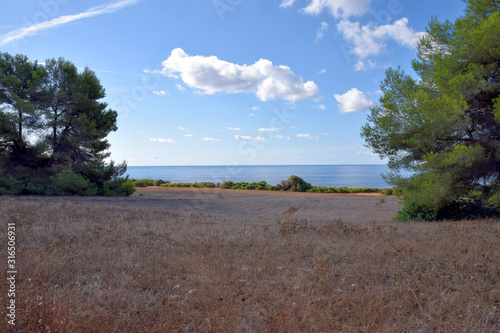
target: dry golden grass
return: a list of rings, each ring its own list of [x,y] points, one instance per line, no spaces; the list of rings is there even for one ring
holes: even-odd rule
[[[499,221],[484,221],[445,223],[348,223],[334,217],[327,223],[297,217],[301,211],[294,206],[283,207],[280,217],[264,217],[262,211],[255,217],[247,215],[214,214],[127,206],[120,199],[0,198],[1,248],[6,249],[7,222],[16,222],[18,242],[17,325],[14,330],[3,320],[4,331],[23,332],[498,332],[500,328],[500,227]],[[0,293],[2,319],[6,318],[7,292],[4,288]],[[223,194],[212,199],[222,201],[230,194]],[[0,278],[6,279],[5,269],[0,272]]]

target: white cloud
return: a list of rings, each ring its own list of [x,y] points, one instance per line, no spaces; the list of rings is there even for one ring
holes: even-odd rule
[[[256,111],[260,110],[260,107],[259,106],[256,106],[252,107],[253,112],[254,111]]]
[[[299,138],[311,140],[314,139],[319,139],[319,137],[318,136],[314,137],[307,133],[308,134],[297,134],[298,139]]]
[[[183,136],[188,137],[194,137],[194,135],[192,134],[186,134]]]
[[[234,131],[241,131],[241,128],[237,127],[233,128],[234,127],[227,127],[227,130]]]
[[[323,110],[327,109],[326,108],[326,106],[322,104],[315,107],[318,109]]]
[[[275,67],[270,60],[261,59],[251,65],[240,65],[221,60],[214,56],[191,56],[187,54],[181,48],[177,48],[172,51],[170,57],[162,62],[163,68],[160,73],[175,78],[181,78],[187,86],[197,89],[204,94],[214,94],[218,92],[234,93],[253,92],[261,101],[265,101],[277,98],[293,102],[304,99],[320,97],[319,87],[312,81],[304,82],[300,76],[296,76],[289,67],[280,65]]]
[[[300,10],[301,12],[312,15],[318,15],[325,10],[329,11],[330,14],[336,18],[346,18],[352,16],[361,16],[367,13],[370,9],[370,4],[371,0],[310,0],[309,4],[304,8]]]
[[[325,32],[328,31],[329,27],[328,23],[326,22],[322,22],[320,27],[318,28],[316,36],[315,41],[316,42],[320,40],[324,37]]]
[[[274,137],[280,140],[281,140],[285,139],[290,140],[290,137],[286,137],[283,135],[275,135]]]
[[[186,131],[187,129],[183,127],[179,126],[178,129],[182,131]]]
[[[263,132],[274,132],[278,130],[279,129],[272,127],[274,128],[260,128],[256,131]]]
[[[280,6],[282,8],[286,8],[292,6],[296,0],[282,0],[282,2]]]
[[[367,61],[359,60],[354,66],[354,70],[357,71],[367,71],[370,69],[374,68],[376,65],[376,63],[369,60]]]
[[[39,23],[23,28],[17,29],[0,36],[0,45],[4,45],[10,42],[29,36],[34,35],[41,31],[56,27],[70,22],[100,15],[113,13],[121,9],[139,2],[143,0],[122,0],[110,4],[93,7],[84,12],[78,14],[61,16],[48,21]]]
[[[170,139],[158,138],[150,138],[149,140],[153,142],[166,143],[175,143],[175,141],[174,140],[169,138]]]
[[[342,113],[351,112],[364,111],[376,105],[372,100],[365,96],[363,92],[355,88],[353,88],[343,95],[335,94],[334,97],[339,103],[338,105]]]
[[[174,86],[180,91],[184,91],[185,89],[185,87],[181,86],[183,85],[177,84]]]
[[[249,116],[255,116],[255,114],[251,113],[250,112]]]
[[[318,71],[318,74],[323,74],[327,72],[327,70],[325,69],[320,69],[322,70]]]
[[[247,136],[236,135],[233,137],[237,140],[249,141],[253,141],[262,142],[267,140],[263,137],[258,136],[254,138],[255,137]]]
[[[153,90],[153,94],[154,94],[158,95],[163,96],[167,94],[166,92],[161,90],[159,91]]]
[[[396,21],[392,24],[381,25],[377,26],[367,25],[360,26],[360,22],[352,22],[348,20],[342,20],[337,25],[338,31],[342,34],[344,39],[352,45],[351,53],[355,54],[361,61],[369,56],[378,55],[386,48],[386,41],[393,40],[406,48],[416,48],[418,40],[424,33],[420,32],[416,32],[410,27],[408,27],[408,18],[403,18]],[[359,63],[354,66],[361,70],[367,65]]]
[[[209,142],[216,142],[221,140],[213,138],[208,137],[204,137],[202,140],[202,141]]]

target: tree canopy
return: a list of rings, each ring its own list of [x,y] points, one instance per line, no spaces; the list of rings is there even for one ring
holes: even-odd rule
[[[121,194],[130,195],[133,190],[122,177],[127,168],[125,162],[117,165],[113,162],[104,162],[111,155],[108,151],[110,146],[106,138],[110,132],[116,131],[117,112],[107,108],[107,104],[101,101],[105,96],[105,91],[95,74],[86,67],[82,72],[72,63],[63,59],[49,59],[43,65],[29,60],[26,56],[20,55],[13,56],[7,53],[0,53],[0,193],[19,194],[63,194],[112,195]]]
[[[388,182],[404,190],[403,208],[398,215],[398,219],[429,219],[453,218],[458,219],[481,215],[498,214],[500,205],[500,0],[467,0],[464,15],[453,22],[439,22],[436,17],[430,20],[426,33],[419,41],[417,58],[411,64],[419,79],[412,77],[399,68],[386,70],[386,77],[381,84],[382,94],[379,105],[373,108],[366,124],[362,127],[361,134],[369,147],[383,158],[389,158],[389,167],[395,171],[387,175]],[[402,168],[413,171],[413,176],[406,178],[398,176],[397,171]]]

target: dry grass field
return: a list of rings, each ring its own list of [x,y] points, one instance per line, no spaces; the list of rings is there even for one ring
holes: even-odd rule
[[[500,223],[496,220],[430,223],[394,223],[392,219],[399,207],[396,198],[388,197],[382,203],[379,196],[280,193],[221,190],[165,189],[147,188],[129,198],[23,197],[0,197],[1,247],[7,263],[7,223],[15,223],[17,240],[16,326],[9,325],[6,320],[7,286],[5,282],[0,292],[2,331],[9,332],[500,332]],[[6,269],[1,269],[0,277],[6,282]]]

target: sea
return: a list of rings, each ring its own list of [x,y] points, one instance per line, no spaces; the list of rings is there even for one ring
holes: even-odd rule
[[[160,179],[174,183],[183,183],[206,182],[221,183],[225,181],[242,182],[254,182],[265,181],[269,184],[276,185],[294,175],[301,177],[305,181],[317,186],[336,187],[357,187],[386,188],[390,187],[381,176],[389,170],[387,165],[248,165],[246,166],[128,166],[127,171],[129,178],[138,179]]]

